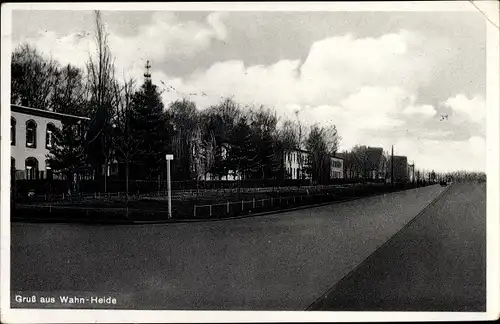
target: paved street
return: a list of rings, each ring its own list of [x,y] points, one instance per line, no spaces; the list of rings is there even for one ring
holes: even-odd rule
[[[486,184],[454,184],[444,195],[423,214],[418,217],[369,258],[357,269],[337,284],[327,296],[313,306],[311,310],[382,311],[471,311],[485,312],[486,305]]]
[[[306,308],[358,265],[410,221],[442,191],[442,187],[437,185],[348,202],[261,217],[215,222],[181,224],[104,226],[67,224],[12,224],[12,290],[58,292],[94,291],[123,298],[130,307],[166,309],[257,310],[302,310]],[[466,207],[461,201],[456,201],[464,211],[456,217],[465,218],[475,207],[480,214],[481,206]],[[432,222],[426,225],[424,233],[434,231]],[[447,229],[447,235],[454,236],[452,229]],[[474,200],[463,195],[455,198]],[[443,211],[451,208],[444,204]]]

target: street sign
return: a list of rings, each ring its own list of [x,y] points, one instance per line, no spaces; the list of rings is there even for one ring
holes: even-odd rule
[[[173,155],[171,154],[167,154],[166,156],[166,160],[173,160]]]

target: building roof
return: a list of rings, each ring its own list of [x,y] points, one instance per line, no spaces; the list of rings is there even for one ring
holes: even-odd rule
[[[89,121],[91,118],[61,113],[46,110],[18,105],[11,104],[11,111],[25,114],[43,117],[60,120],[71,120],[76,121],[80,120],[85,121]]]
[[[334,154],[330,154],[330,158],[336,158],[334,159],[344,160],[343,154],[341,153],[338,153]]]
[[[407,157],[405,156],[396,156],[395,154],[394,159],[395,161],[407,163]]]
[[[305,153],[310,153],[309,151],[298,148],[286,148],[288,149],[284,149],[284,151],[293,151]]]

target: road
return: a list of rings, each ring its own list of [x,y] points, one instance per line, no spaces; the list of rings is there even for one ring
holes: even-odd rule
[[[485,312],[486,306],[486,184],[454,184],[438,201],[404,228],[356,269],[333,287],[331,291],[313,305],[309,310],[378,311],[442,311]]]
[[[253,218],[215,222],[151,225],[118,225],[38,224],[12,223],[11,291],[36,291],[55,294],[91,291],[116,296],[123,307],[147,309],[264,310],[304,310],[375,251],[413,218],[444,190],[439,185],[415,189],[331,205]]]

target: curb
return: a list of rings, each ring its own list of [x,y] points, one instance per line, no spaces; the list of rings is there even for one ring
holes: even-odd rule
[[[257,217],[269,215],[274,214],[279,214],[293,211],[325,206],[330,205],[338,204],[357,200],[365,198],[380,196],[392,193],[390,192],[386,193],[380,193],[357,197],[341,200],[309,205],[300,206],[291,208],[264,212],[231,217],[218,218],[206,219],[187,219],[169,220],[147,221],[132,221],[133,224],[141,225],[142,224],[153,224],[176,223],[182,223],[205,222],[210,222],[227,221],[240,219]],[[405,190],[399,191],[394,191],[395,192],[400,192]],[[412,190],[418,188],[407,189]]]
[[[285,209],[283,209],[252,214],[252,213],[239,216],[227,217],[222,218],[202,219],[186,219],[170,220],[148,221],[134,221],[131,223],[138,224],[151,224],[174,223],[183,223],[204,222],[208,222],[227,221],[248,218],[263,216],[274,214],[279,214],[299,210],[318,207],[340,203],[347,202],[370,197],[381,195],[382,194],[376,194],[376,195],[357,197],[350,199],[336,201],[302,206]]]
[[[295,207],[286,209],[283,209],[251,214],[253,213],[238,216],[219,218],[197,219],[172,219],[144,221],[99,221],[91,221],[84,219],[71,219],[71,221],[60,219],[54,219],[50,220],[44,219],[36,219],[24,220],[21,218],[11,218],[17,222],[36,223],[62,223],[69,224],[73,223],[93,225],[148,225],[176,223],[190,223],[211,222],[228,221],[249,218],[257,217],[275,214],[280,214],[293,211],[319,207],[353,201],[364,198],[379,196],[385,194],[375,194],[371,195],[336,201]]]
[[[377,252],[386,246],[398,235],[405,229],[415,222],[415,221],[429,209],[451,188],[452,184],[450,184],[439,194],[413,218],[399,230],[394,234],[386,241],[381,245],[365,259],[349,272],[339,280],[329,289],[306,308],[305,311],[321,311],[318,309],[316,309],[321,303],[324,300],[342,283],[351,278],[358,269],[365,264],[371,260]]]
[[[147,225],[177,223],[186,223],[209,222],[229,221],[234,220],[285,213],[293,211],[338,204],[357,200],[365,198],[375,197],[397,192],[406,191],[404,190],[383,193],[379,193],[351,198],[341,200],[309,205],[305,205],[291,208],[263,212],[230,217],[205,219],[169,219],[145,221],[137,220],[132,220],[128,221],[124,220],[102,221],[90,221],[87,219],[35,219],[11,218],[11,221],[29,223],[52,223],[75,224],[98,225]],[[413,190],[418,188],[405,189],[408,190]]]

